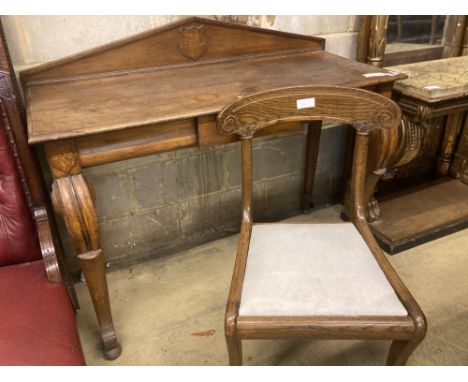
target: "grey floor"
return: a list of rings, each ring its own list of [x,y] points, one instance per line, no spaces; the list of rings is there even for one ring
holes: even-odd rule
[[[122,355],[115,361],[105,361],[100,353],[96,321],[85,283],[77,284],[77,292],[82,307],[77,316],[81,339],[88,365],[227,365],[227,356],[223,332],[224,312],[238,239],[236,235],[200,246],[171,256],[107,272],[114,320],[123,349]],[[409,365],[468,365],[468,230],[464,230],[390,257],[392,263],[426,314],[429,326],[426,338],[409,360]],[[384,365],[389,345],[389,341],[336,341],[308,340],[304,341],[244,341],[244,363],[251,365]],[[339,221],[339,205],[317,211],[307,216],[299,216],[289,220],[333,222]]]

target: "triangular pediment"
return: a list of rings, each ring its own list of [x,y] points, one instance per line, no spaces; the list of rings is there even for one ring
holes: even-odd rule
[[[20,74],[24,85],[39,81],[56,80],[73,77],[77,77],[125,71],[139,70],[162,67],[169,65],[181,65],[201,62],[223,60],[252,55],[277,53],[294,50],[315,50],[324,48],[324,39],[241,25],[197,17],[190,17],[171,24],[142,33],[83,52],[32,68]]]

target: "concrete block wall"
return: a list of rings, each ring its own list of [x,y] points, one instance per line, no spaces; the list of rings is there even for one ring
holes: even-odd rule
[[[240,148],[238,142],[209,149],[190,148],[97,166],[82,171],[95,191],[102,244],[107,261],[116,264],[123,264],[165,254],[239,231],[240,217]],[[17,71],[87,49],[177,20],[181,16],[2,16],[3,22],[14,65]],[[304,169],[305,128],[297,131],[256,139],[254,144],[255,214],[258,219],[270,220],[287,216],[299,212]],[[326,50],[352,59],[355,55],[357,36],[357,16],[209,16],[289,32],[326,37]],[[313,199],[318,207],[333,202],[340,198],[344,185],[344,165],[347,128],[343,126],[327,124],[323,130]],[[67,256],[72,259],[73,249],[67,234],[63,230],[62,235]]]
[[[109,259],[116,261],[167,253],[172,250],[237,232],[241,216],[241,204],[240,143],[234,143],[207,149],[189,148],[168,153],[153,155],[85,169],[84,173],[96,192],[97,204],[103,247]],[[305,128],[296,133],[285,133],[269,137],[259,138],[254,141],[254,213],[257,219],[270,220],[298,212],[302,193],[305,147]],[[343,188],[343,176],[346,128],[340,126],[324,130],[321,145],[314,201],[319,205],[324,205],[339,197]]]

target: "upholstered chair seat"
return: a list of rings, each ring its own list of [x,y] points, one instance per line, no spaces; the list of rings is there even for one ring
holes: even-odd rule
[[[66,290],[62,284],[53,284],[48,281],[43,259],[32,262],[0,267],[0,365],[19,365],[80,366],[85,364],[84,358],[76,323],[74,310]]]
[[[360,234],[351,222],[341,224],[253,224],[239,312],[241,316],[405,316],[407,312]]]

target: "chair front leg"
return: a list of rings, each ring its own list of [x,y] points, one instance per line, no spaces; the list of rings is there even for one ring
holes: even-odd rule
[[[227,331],[225,336],[226,340],[229,359],[229,366],[242,366],[242,343],[239,337],[235,334],[230,334],[229,335]]]
[[[396,340],[392,342],[389,352],[387,360],[387,366],[405,366],[408,360],[412,353],[421,342],[423,338],[416,338],[406,341],[400,340]]]
[[[239,313],[239,309],[242,287],[244,276],[250,240],[252,225],[250,213],[251,193],[248,194],[244,212],[246,219],[242,220],[239,244],[231,284],[225,316],[225,335],[229,358],[229,364],[232,366],[242,366],[242,346],[241,341],[237,333],[237,320]]]

